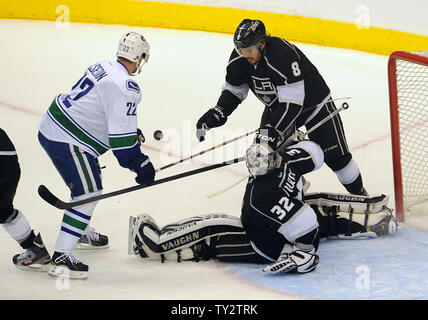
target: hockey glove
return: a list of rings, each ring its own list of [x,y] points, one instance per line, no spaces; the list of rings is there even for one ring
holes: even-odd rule
[[[266,126],[259,128],[256,133],[255,140],[256,143],[266,143],[274,150],[276,150],[283,140],[282,135],[274,128],[270,126]]]
[[[201,142],[205,140],[205,135],[208,130],[212,128],[221,126],[225,124],[227,120],[227,116],[224,114],[224,110],[219,106],[215,106],[207,111],[198,121],[196,126],[197,130],[196,134],[199,141]]]
[[[135,180],[138,184],[151,185],[153,184],[155,175],[155,170],[147,155],[141,154],[138,157],[129,163],[129,169],[137,174],[137,176]]]
[[[140,145],[145,142],[145,138],[142,132],[138,127],[137,129],[137,136],[138,144]]]

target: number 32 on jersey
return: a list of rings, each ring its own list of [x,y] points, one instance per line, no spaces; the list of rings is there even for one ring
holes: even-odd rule
[[[276,205],[271,209],[271,213],[278,215],[278,219],[281,220],[285,217],[287,213],[289,213],[294,206],[294,203],[290,202],[288,198],[287,197],[283,197],[277,202],[280,203]]]

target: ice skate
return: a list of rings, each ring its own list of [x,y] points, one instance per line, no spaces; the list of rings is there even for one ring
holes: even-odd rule
[[[75,248],[77,250],[94,250],[105,249],[109,248],[109,244],[108,237],[95,231],[95,229],[91,228],[89,228],[81,237],[78,242]]]
[[[88,278],[88,270],[89,270],[88,266],[84,264],[69,253],[63,252],[54,252],[54,253],[50,262],[50,269],[48,273],[50,275],[58,277],[67,277],[71,279],[84,279]]]
[[[43,272],[49,270],[50,266],[49,261],[50,263],[51,258],[42,240],[40,232],[33,241],[34,246],[31,247],[25,250],[23,253],[15,255],[12,259],[13,262],[16,267],[22,270],[31,271],[39,271]]]

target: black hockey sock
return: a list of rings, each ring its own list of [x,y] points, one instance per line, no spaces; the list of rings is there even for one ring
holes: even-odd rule
[[[355,195],[366,195],[365,192],[363,185],[361,174],[358,175],[358,176],[352,183],[348,184],[344,184],[344,186],[349,193]]]
[[[23,241],[19,243],[20,245],[23,249],[27,249],[34,246],[34,244],[33,242],[36,236],[33,230],[31,230],[31,232],[24,241]]]

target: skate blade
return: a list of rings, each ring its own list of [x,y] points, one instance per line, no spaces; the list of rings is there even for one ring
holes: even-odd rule
[[[46,263],[48,264],[33,264],[28,266],[20,265],[15,265],[15,267],[19,269],[24,271],[37,272],[48,272],[51,266],[50,263]]]
[[[72,279],[81,279],[86,280],[88,277],[88,272],[86,271],[72,271],[66,267],[58,266],[54,266],[52,264],[48,272],[50,276],[67,278]]]
[[[104,246],[94,246],[84,243],[77,243],[75,250],[102,250],[107,249],[109,248],[109,244],[108,244]]]

